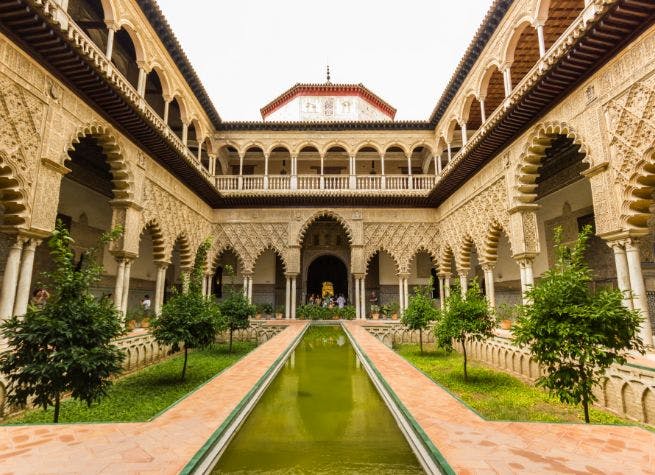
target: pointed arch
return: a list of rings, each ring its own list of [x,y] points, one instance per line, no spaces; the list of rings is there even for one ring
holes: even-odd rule
[[[589,165],[590,161],[587,147],[572,127],[565,123],[559,122],[547,122],[536,126],[533,131],[529,136],[527,143],[520,158],[517,171],[517,176],[516,199],[521,203],[531,203],[535,201],[537,197],[537,180],[542,161],[545,156],[547,150],[556,136],[563,135],[571,139],[574,144],[580,147],[579,152],[585,155],[583,162]]]
[[[409,257],[406,264],[408,269],[410,268],[412,263],[420,253],[424,253],[430,256],[433,267],[439,267],[439,258],[438,254],[434,249],[430,249],[423,244],[422,244],[415,248]]]
[[[2,224],[5,226],[20,227],[26,224],[29,214],[27,188],[25,182],[9,159],[8,155],[4,151],[0,151],[0,204],[2,207]]]
[[[477,251],[477,247],[472,237],[468,233],[462,237],[457,254],[456,259],[456,264],[459,269],[471,269],[471,254],[475,251]]]
[[[502,234],[505,234],[510,245],[510,253],[511,251],[511,242],[509,239],[508,233],[501,223],[496,220],[493,220],[488,227],[484,237],[483,246],[480,256],[481,260],[487,263],[493,264],[497,263],[499,243]]]
[[[623,200],[621,208],[621,222],[631,227],[642,228],[647,229],[649,221],[652,216],[651,210],[655,202],[654,196],[655,190],[655,147],[647,150],[643,157],[638,161],[633,174],[631,175],[626,188],[623,193]]]
[[[67,161],[71,159],[68,153],[75,149],[75,145],[79,143],[82,138],[89,137],[96,139],[99,145],[102,149],[108,163],[112,177],[114,199],[125,200],[131,200],[134,196],[134,191],[133,178],[123,152],[114,131],[110,128],[106,126],[93,123],[80,127],[73,135],[66,150],[62,161],[64,165]]]
[[[220,263],[221,258],[225,253],[230,252],[234,254],[237,259],[237,262],[242,272],[252,270],[247,266],[243,256],[237,249],[237,248],[230,243],[225,243],[217,248],[212,259],[211,271],[213,274]],[[235,273],[237,273],[239,269],[234,269]],[[252,264],[254,267],[254,262]]]
[[[338,222],[344,229],[348,238],[350,245],[353,245],[353,234],[351,226],[348,223],[341,215],[332,210],[325,209],[314,213],[308,218],[300,228],[296,242],[300,245],[302,245],[307,231],[311,225],[319,219],[324,217],[331,218]]]

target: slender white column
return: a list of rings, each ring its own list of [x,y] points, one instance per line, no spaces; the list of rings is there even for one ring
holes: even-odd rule
[[[108,38],[107,42],[106,57],[110,62],[112,58],[114,41],[115,31],[114,27],[109,27],[108,30]]]
[[[243,285],[242,290],[245,297],[249,296],[248,295],[248,286],[249,278],[248,276],[244,276],[243,281]]]
[[[366,297],[365,276],[360,279],[361,291],[360,290],[361,303],[361,313],[362,311],[361,318],[365,320],[367,316]]]
[[[167,265],[163,264],[159,264],[157,272],[154,301],[154,312],[157,316],[160,313],[163,302],[164,293],[165,287],[165,277]]]
[[[2,299],[0,303],[0,319],[6,319],[10,317],[14,308],[18,280],[22,249],[24,245],[25,239],[21,237],[17,237],[16,241],[12,245],[9,250],[8,256],[5,267],[2,289]]]
[[[512,90],[511,71],[509,66],[507,66],[503,71],[504,80],[505,86],[505,97],[509,97],[511,94]]]
[[[448,274],[445,276],[444,283],[444,289],[445,299],[448,299],[450,295],[450,286],[451,288],[450,274]]]
[[[440,308],[443,310],[445,307],[445,280],[444,276],[439,276],[439,288]]]
[[[182,126],[182,141],[185,146],[187,146],[188,142],[188,125],[187,123],[183,123]]]
[[[30,291],[32,280],[33,267],[36,248],[41,240],[31,239],[23,249],[18,286],[14,308],[14,315],[25,315],[29,301]]]
[[[130,285],[130,280],[131,268],[132,260],[127,259],[125,263],[124,270],[123,286],[122,299],[121,310],[124,316],[126,315],[128,308],[129,295]]]
[[[645,345],[653,345],[653,337],[650,323],[647,296],[644,283],[641,264],[640,253],[638,242],[631,240],[627,240],[625,246],[628,267],[633,300],[634,309],[639,310],[643,319],[640,334]]]
[[[296,315],[297,293],[297,277],[293,275],[291,283],[291,319],[295,320],[296,319]]]
[[[459,277],[460,281],[461,293],[462,298],[465,299],[468,288],[468,269],[462,269],[464,270],[460,270]]]
[[[450,163],[452,159],[452,151],[450,143],[447,144],[447,149],[448,163]]]
[[[352,189],[356,189],[356,158],[357,157],[354,156],[350,157],[350,167],[349,188]]]
[[[403,279],[400,275],[399,278],[399,310],[401,314],[402,314],[405,305],[404,300],[404,290]]]
[[[356,316],[357,320],[362,318],[361,304],[361,300],[360,291],[361,293],[360,279],[359,277],[355,277],[355,298]]]
[[[528,304],[529,300],[526,295],[526,294],[533,285],[534,283],[533,270],[532,266],[533,258],[531,257],[523,257],[518,260],[520,268],[521,284],[523,299],[523,304]]]
[[[626,252],[625,249],[625,242],[619,241],[613,241],[608,243],[608,246],[612,248],[614,254],[617,277],[617,281],[618,287],[623,296],[623,303],[626,308],[633,309],[633,304],[630,285],[630,278]]]
[[[408,281],[408,277],[404,277],[403,282],[404,303],[404,309],[406,310],[409,304],[409,298]]]
[[[203,276],[202,285],[202,295],[205,296],[207,295],[207,283],[206,276]]]
[[[495,308],[495,295],[494,274],[493,272],[494,266],[490,264],[484,264],[483,267],[485,279],[485,287],[488,304],[490,308]]]
[[[480,103],[481,117],[481,123],[487,122],[486,121],[486,120],[485,101],[486,100],[482,99],[478,102]]]
[[[462,145],[464,145],[466,144],[468,139],[467,136],[467,124],[465,123],[464,122],[461,126]]]
[[[251,305],[253,300],[253,298],[252,300],[253,290],[253,277],[251,276],[249,276],[248,281],[248,300]]]
[[[170,104],[171,101],[166,101],[165,99],[164,106],[164,110],[163,121],[168,125],[169,112]]]
[[[291,279],[288,275],[286,278],[286,290],[285,311],[285,317],[286,319],[290,319],[291,315]]]
[[[268,177],[269,173],[269,155],[265,153],[264,158],[264,189],[268,189],[268,181],[269,181]]]
[[[139,68],[139,73],[137,87],[137,91],[140,96],[143,97],[145,96],[146,76],[146,72],[144,68],[140,67]]]
[[[123,281],[124,280],[125,268],[125,259],[121,258],[117,258],[117,264],[118,262],[117,271],[115,284],[114,297],[114,304],[117,309],[121,311],[122,307]]]
[[[545,45],[544,33],[543,24],[537,24],[536,29],[538,39],[538,43],[540,55],[540,58],[544,57],[546,52]]]

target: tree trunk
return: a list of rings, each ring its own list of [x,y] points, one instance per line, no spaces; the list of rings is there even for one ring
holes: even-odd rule
[[[467,361],[466,342],[466,337],[461,340],[463,352],[463,362],[464,376],[464,380],[467,381],[468,380],[467,369]]]
[[[583,408],[584,412],[585,423],[590,424],[589,409],[589,396],[587,392],[586,375],[584,371],[584,365],[580,363],[579,367],[581,374],[581,378],[583,386],[582,403]]]
[[[233,331],[234,330],[230,329],[229,334],[229,351],[227,352],[231,353],[232,351],[233,332]]]
[[[184,381],[187,367],[188,353],[188,349],[185,343],[184,352],[184,362],[182,372],[181,380]]]
[[[54,418],[53,423],[58,423],[59,421],[60,407],[60,396],[58,393],[55,398],[54,411]]]
[[[420,352],[423,353],[422,336],[422,330],[423,329],[419,328],[419,334],[420,348]]]

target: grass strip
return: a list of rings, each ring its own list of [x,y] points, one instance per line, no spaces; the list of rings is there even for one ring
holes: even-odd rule
[[[116,381],[110,388],[106,397],[89,407],[83,402],[70,399],[62,402],[60,422],[67,423],[94,422],[142,422],[150,419],[179,400],[240,359],[252,350],[256,345],[250,342],[234,342],[232,353],[228,353],[227,344],[218,344],[210,348],[194,350],[189,355],[187,374],[185,381],[180,380],[183,361],[183,356],[179,355],[146,368]],[[53,408],[45,410],[38,409],[30,410],[4,422],[4,424],[48,423],[53,421]]]
[[[584,418],[581,407],[565,404],[550,396],[547,391],[541,389],[499,370],[495,370],[476,362],[469,361],[469,382],[464,382],[462,355],[456,352],[448,353],[431,345],[424,345],[424,351],[421,355],[418,345],[412,344],[403,344],[395,347],[395,351],[428,376],[460,399],[486,419],[498,421],[520,421],[545,422],[584,423]],[[590,411],[591,422],[596,424],[639,425],[652,431],[655,429],[621,417],[604,410],[593,407]]]

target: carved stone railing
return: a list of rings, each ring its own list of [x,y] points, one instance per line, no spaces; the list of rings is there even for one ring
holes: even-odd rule
[[[156,362],[170,354],[170,346],[158,344],[150,333],[144,332],[126,336],[115,341],[116,345],[125,352],[125,358],[123,364],[123,371],[130,372],[145,367]]]
[[[594,392],[598,400],[596,405],[609,410],[623,417],[655,426],[655,367],[646,367],[628,363],[624,365],[614,365],[608,369],[604,383],[595,387]],[[543,373],[542,368],[532,358],[526,349],[516,347],[508,337],[496,336],[485,341],[475,341],[467,343],[467,354],[473,359],[533,382]],[[366,330],[388,346],[405,343],[418,343],[419,331],[410,330],[397,322],[365,326]],[[434,336],[429,328],[423,332],[423,342],[434,343]],[[461,352],[461,346],[455,348]],[[499,335],[505,332],[498,330]]]
[[[65,32],[70,42],[95,66],[96,70],[106,78],[135,109],[139,111],[142,116],[151,127],[159,132],[162,137],[193,167],[201,171],[209,181],[211,175],[203,166],[197,155],[191,152],[183,142],[169,127],[158,114],[138,92],[135,88],[107,57],[104,51],[95,44],[69,14],[66,10],[62,8],[56,0],[34,0],[34,4],[42,9],[43,13],[48,17]]]
[[[250,194],[254,192],[296,192],[301,194],[305,192],[336,191],[359,191],[363,192],[376,191],[386,191],[390,192],[407,191],[427,192],[431,190],[438,178],[433,175],[359,175],[355,176],[343,175],[318,175],[314,174],[293,176],[285,175],[245,175],[241,176],[231,175],[215,176],[215,185],[219,191],[228,193],[233,192],[246,192]]]

